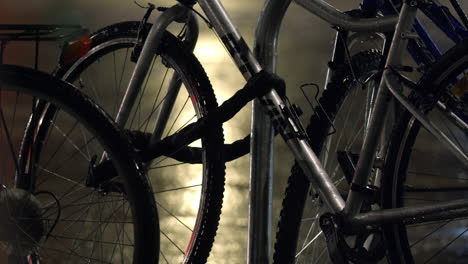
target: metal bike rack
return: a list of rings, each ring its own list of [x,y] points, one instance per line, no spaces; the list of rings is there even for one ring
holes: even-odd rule
[[[248,244],[247,251],[247,263],[269,263],[269,258],[271,254],[272,208],[273,164],[273,153],[274,133],[272,124],[269,117],[258,100],[257,98],[253,103],[252,116],[252,121],[255,126],[252,126],[251,135],[251,147],[249,201]],[[284,15],[292,0],[283,1],[271,0],[266,1],[259,19],[255,36],[256,42],[254,46],[255,56],[259,61],[263,69],[272,72],[276,72],[276,59],[278,36],[281,23]]]

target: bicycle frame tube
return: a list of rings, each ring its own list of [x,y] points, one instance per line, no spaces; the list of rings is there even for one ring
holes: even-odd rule
[[[445,202],[438,202],[432,205],[416,205],[390,209],[376,210],[356,215],[348,220],[351,227],[355,229],[366,228],[373,226],[379,226],[383,224],[394,223],[399,223],[410,222],[414,224],[435,221],[445,220],[464,217],[468,216],[468,199],[459,199]]]
[[[383,32],[393,31],[398,18],[397,16],[388,16],[376,18],[355,18],[345,14],[337,10],[332,6],[322,0],[295,0],[295,2],[314,14],[331,24],[331,25],[336,26],[345,30],[358,32],[362,31]]]
[[[367,184],[371,169],[374,162],[377,143],[384,124],[384,116],[386,115],[389,103],[392,98],[390,93],[387,88],[385,83],[382,78],[379,87],[375,107],[371,116],[371,121],[368,132],[364,137],[364,142],[361,149],[359,161],[358,161],[344,211],[345,215],[354,215],[359,212],[363,199],[363,190]],[[405,3],[402,8],[391,45],[385,66],[384,76],[388,71],[388,67],[400,65],[403,56],[403,52],[407,45],[408,39],[404,38],[411,30],[413,22],[416,16],[417,6],[410,6]]]

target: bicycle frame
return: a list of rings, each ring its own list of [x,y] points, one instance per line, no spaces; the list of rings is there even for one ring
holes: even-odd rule
[[[313,184],[321,197],[334,213],[342,212],[346,215],[355,216],[362,200],[359,191],[352,190],[345,206],[344,202],[320,165],[316,156],[311,150],[298,127],[300,127],[285,109],[287,105],[275,90],[263,98],[264,107],[268,108],[273,123],[277,123],[276,127],[285,140]],[[237,31],[219,1],[212,1],[200,0],[199,3],[206,15],[212,23],[214,28],[233,58],[246,79],[259,69],[258,61],[254,57]],[[376,105],[371,118],[371,124],[368,135],[364,140],[364,144],[357,170],[352,184],[363,186],[367,179],[374,157],[376,143],[382,124],[381,116],[385,114],[390,97],[390,93],[386,86],[390,71],[386,70],[378,92]],[[313,0],[306,3],[315,4],[316,10],[322,10],[316,13],[330,23],[354,31],[387,31],[392,30],[396,17],[390,17],[363,19],[338,19],[334,16],[328,16],[335,12],[321,0]],[[404,4],[398,20],[388,58],[386,64],[386,68],[401,64],[403,51],[406,46],[411,28],[416,15],[417,7],[417,1],[413,1],[414,5]],[[418,215],[405,210],[397,209],[414,217]],[[468,199],[463,199],[466,203],[468,206]],[[336,17],[346,16],[342,14]]]
[[[329,23],[342,29],[359,32],[385,32],[394,31],[394,37],[391,44],[382,79],[380,83],[368,131],[365,136],[357,167],[348,197],[345,202],[342,197],[322,167],[319,160],[308,144],[307,137],[301,125],[292,113],[286,99],[273,90],[264,97],[254,103],[253,139],[259,130],[268,138],[263,144],[258,142],[264,139],[261,135],[257,135],[256,141],[252,142],[252,163],[261,162],[272,155],[267,151],[259,154],[256,150],[272,144],[268,118],[282,136],[312,184],[314,189],[332,212],[343,214],[353,230],[386,223],[399,223],[406,220],[417,218],[416,222],[426,222],[423,216],[454,209],[468,208],[468,199],[464,199],[439,203],[429,206],[414,206],[358,213],[364,197],[362,192],[366,185],[375,156],[376,146],[384,123],[382,118],[388,110],[389,103],[394,96],[425,125],[425,121],[410,104],[397,96],[401,86],[394,78],[390,69],[400,65],[403,53],[409,39],[414,36],[411,32],[416,16],[419,1],[405,1],[399,16],[388,16],[377,18],[354,18],[338,11],[321,0],[296,0],[296,2]],[[262,69],[259,59],[268,70],[275,71],[277,36],[282,17],[291,1],[270,0],[266,2],[264,12],[270,11],[270,14],[263,13],[258,25],[256,50],[259,57],[258,61],[233,24],[224,8],[219,0],[198,0],[202,9],[246,80]],[[183,5],[178,4],[170,8],[157,18],[145,42],[133,74],[117,119],[120,125],[125,123],[125,110],[132,105],[132,93],[134,98],[149,68],[153,53],[158,44],[164,31],[169,24],[190,14],[190,9]],[[440,219],[447,219],[455,216],[460,217],[460,213],[445,212]],[[448,142],[437,129],[433,128],[443,141]],[[253,171],[251,177],[256,176],[260,171]],[[264,111],[268,112],[269,118],[262,116]],[[467,156],[460,156],[466,162]],[[258,118],[263,123],[257,124]],[[257,154],[264,155],[257,159]],[[259,165],[252,164],[252,169]],[[268,170],[261,172],[269,174]],[[167,104],[174,104],[168,100]],[[178,78],[174,75],[173,80]]]

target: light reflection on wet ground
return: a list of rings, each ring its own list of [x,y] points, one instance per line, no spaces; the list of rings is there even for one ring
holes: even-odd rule
[[[298,87],[304,82],[317,82],[322,88],[326,69],[326,63],[331,52],[334,32],[326,23],[307,13],[293,3],[283,23],[278,54],[278,73],[287,81],[290,100],[298,103],[307,112],[303,117],[308,117],[308,107],[303,99]],[[226,172],[226,187],[223,211],[217,237],[208,263],[245,263],[246,258],[249,168],[249,158],[245,156],[228,164]],[[118,4],[120,8],[114,8],[115,1],[97,1],[87,0],[74,3],[59,3],[50,0],[46,3],[37,3],[25,8],[21,12],[31,15],[20,18],[8,13],[1,13],[0,21],[7,23],[79,23],[93,31],[105,25],[125,20],[139,20],[145,12],[128,1]],[[243,86],[245,82],[213,33],[200,21],[202,27],[199,43],[195,52],[206,71],[214,88],[219,104],[227,99],[239,88]],[[224,4],[249,45],[253,47],[253,38],[258,15],[263,3],[259,1],[232,1],[224,0]],[[273,200],[273,224],[276,225],[286,181],[293,159],[280,140],[276,139],[277,145],[275,152],[275,178]],[[249,132],[250,120],[250,106],[244,109],[224,126],[224,130],[226,142],[231,142],[243,137]],[[21,48],[11,48],[12,52],[7,54],[6,61],[30,65],[30,59],[23,56],[18,57],[15,53]],[[356,5],[357,1],[336,1],[328,1],[341,9],[346,10]],[[0,3],[1,10],[14,10],[18,6],[11,0]],[[48,70],[53,68],[50,61],[42,60],[41,67]],[[46,49],[45,57],[57,56],[52,47]],[[171,5],[174,1],[164,1],[162,5]],[[184,199],[193,199],[193,197],[184,197]],[[275,232],[274,225],[272,238]]]

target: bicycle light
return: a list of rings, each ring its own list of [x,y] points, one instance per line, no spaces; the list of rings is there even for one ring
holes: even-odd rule
[[[67,41],[66,40],[62,49],[62,54],[60,60],[60,64],[68,64],[74,61],[83,56],[91,49],[92,40],[87,32],[86,34],[81,35],[78,39]]]

